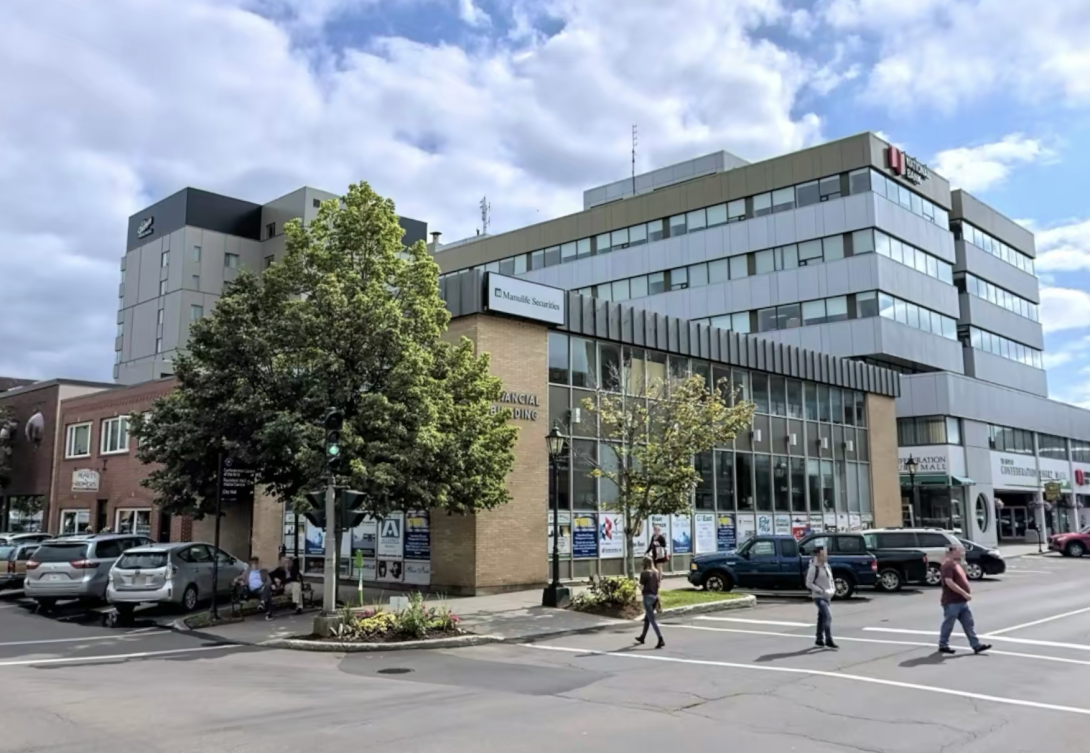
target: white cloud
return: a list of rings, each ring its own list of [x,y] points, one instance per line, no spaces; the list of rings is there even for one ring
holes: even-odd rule
[[[491,24],[491,19],[489,15],[471,0],[458,0],[458,6],[459,18],[468,25],[476,27],[487,26]]]
[[[1038,250],[1038,257],[1036,261],[1036,268],[1041,271],[1064,272],[1090,269],[1090,218],[1049,229],[1036,231],[1036,242]]]
[[[971,191],[985,191],[1005,181],[1014,167],[1021,164],[1028,164],[1051,158],[1054,153],[1037,139],[1027,138],[1020,134],[1010,134],[999,141],[972,147],[955,148],[938,152],[931,162],[936,172],[948,179],[953,187]]]
[[[582,188],[626,175],[631,123],[639,123],[642,166],[661,165],[724,147],[752,159],[799,148],[820,138],[820,119],[800,108],[799,96],[817,65],[757,35],[767,23],[787,24],[791,18],[776,0],[583,1],[509,0],[513,39],[485,41],[470,50],[394,37],[375,38],[332,54],[320,40],[323,24],[340,23],[375,0],[95,0],[0,2],[0,284],[8,316],[0,317],[0,374],[108,378],[127,216],[187,184],[263,203],[305,184],[341,192],[350,181],[365,179],[397,201],[400,213],[426,220],[449,239],[474,233],[479,196],[491,196],[497,232],[581,208]],[[546,11],[563,31],[546,40],[532,25]],[[452,15],[458,7],[447,0],[432,6]]]
[[[1069,329],[1084,329],[1090,326],[1090,292],[1071,288],[1049,287],[1041,290],[1041,322],[1046,333]]]

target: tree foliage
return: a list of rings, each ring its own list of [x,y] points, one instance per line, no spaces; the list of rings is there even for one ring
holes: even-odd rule
[[[736,434],[752,425],[755,404],[737,399],[729,391],[729,383],[709,386],[703,376],[652,378],[629,362],[615,369],[608,382],[623,387],[618,393],[596,388],[594,397],[584,399],[583,408],[600,421],[601,455],[580,458],[592,468],[590,475],[609,481],[614,489],[602,506],[623,516],[626,551],[626,572],[631,570],[634,539],[651,516],[688,513],[691,509],[693,494],[701,478],[693,463],[694,457],[717,446],[729,446]]]
[[[257,481],[282,500],[297,502],[304,492],[322,486],[325,460],[323,419],[330,406],[344,411],[339,482],[364,493],[365,509],[377,516],[396,510],[440,508],[457,514],[495,507],[509,500],[504,480],[514,464],[513,449],[517,429],[507,423],[508,412],[490,410],[503,389],[499,380],[489,375],[487,355],[477,355],[468,339],[452,345],[442,339],[450,318],[438,294],[438,268],[421,241],[405,250],[394,205],[362,183],[351,186],[344,199],[325,202],[309,226],[296,221],[286,224],[287,250],[284,258],[258,276],[242,272],[226,289],[211,315],[193,324],[187,352],[175,360],[176,389],[158,401],[147,415],[134,419],[133,432],[141,439],[139,459],[157,465],[145,482],[168,510],[203,514],[214,499],[216,456],[222,447],[257,470]]]
[[[12,469],[12,455],[16,432],[16,426],[11,408],[6,405],[0,404],[0,430],[6,429],[6,439],[0,436],[0,489],[6,488],[10,484]],[[4,521],[0,521],[0,527],[3,526]]]

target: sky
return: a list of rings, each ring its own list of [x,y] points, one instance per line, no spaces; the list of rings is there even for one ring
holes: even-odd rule
[[[111,380],[119,279],[128,216],[187,185],[263,203],[306,185],[342,193],[350,182],[366,179],[404,215],[425,220],[448,241],[475,234],[481,196],[490,198],[493,234],[580,210],[583,189],[629,175],[632,124],[638,124],[638,171],[724,149],[754,161],[867,130],[876,131],[975,196],[1036,232],[1050,391],[1055,398],[1090,407],[1090,197],[1085,189],[1090,160],[1090,48],[1090,3],[1081,0],[395,0],[0,0],[0,375]]]

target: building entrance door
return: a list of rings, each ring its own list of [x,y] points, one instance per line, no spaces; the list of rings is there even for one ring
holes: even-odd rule
[[[1026,540],[1028,525],[1032,518],[1032,511],[1023,506],[1007,506],[998,511],[998,535],[1000,540]]]

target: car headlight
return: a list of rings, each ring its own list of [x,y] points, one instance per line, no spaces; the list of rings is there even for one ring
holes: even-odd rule
[[[987,554],[1002,559],[1003,557],[1002,553],[996,549],[991,550],[987,550]]]
[[[692,571],[696,571],[699,569],[697,564],[694,562],[690,564],[690,570]]]

